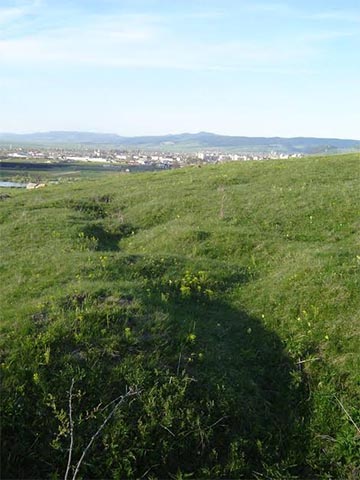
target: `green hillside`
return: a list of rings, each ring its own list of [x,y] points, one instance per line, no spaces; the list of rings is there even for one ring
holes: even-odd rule
[[[234,163],[200,168],[192,167],[159,173],[116,174],[30,191],[1,190],[0,213],[2,364],[2,478],[64,478],[121,479],[130,478],[359,479],[360,451],[360,154],[279,161]],[[93,435],[108,416],[107,422],[86,453],[77,473],[75,468]],[[67,458],[72,437],[71,459]]]
[[[286,138],[278,137],[251,137],[222,135],[206,132],[173,134],[153,136],[124,137],[116,134],[68,131],[53,131],[24,134],[0,133],[0,145],[8,143],[24,146],[28,145],[67,146],[72,145],[78,148],[86,146],[100,146],[142,149],[172,151],[196,151],[200,149],[214,149],[224,151],[247,152],[270,152],[275,150],[281,152],[315,154],[329,152],[336,153],[354,151],[358,151],[360,147],[360,140],[329,138],[303,137]]]

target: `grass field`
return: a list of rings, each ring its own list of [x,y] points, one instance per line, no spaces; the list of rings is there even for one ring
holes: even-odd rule
[[[74,381],[71,398],[74,433],[69,478],[73,478],[76,464],[90,439],[114,407],[113,401],[132,387],[133,394],[125,398],[92,445],[80,467],[78,478],[151,478],[358,479],[360,474],[360,154],[278,161],[251,162],[187,168],[159,173],[117,174],[46,187],[36,191],[0,190],[11,195],[0,203],[2,339],[2,478],[64,478],[71,436],[69,392]]]
[[[20,160],[4,159],[0,161],[0,181],[29,182],[59,182],[64,183],[93,178],[99,178],[99,176],[117,173],[149,171],[157,169],[152,166],[136,166],[104,163],[72,162],[58,162],[50,161],[47,164],[45,159],[30,159]]]

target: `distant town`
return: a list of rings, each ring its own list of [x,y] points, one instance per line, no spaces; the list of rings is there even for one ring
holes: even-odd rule
[[[0,160],[27,161],[40,161],[46,163],[76,163],[80,162],[95,163],[114,164],[134,166],[147,166],[161,169],[176,168],[183,167],[189,165],[214,164],[223,162],[277,159],[299,158],[303,157],[303,153],[296,153],[290,154],[273,151],[264,153],[226,153],[218,151],[206,150],[186,153],[182,152],[145,151],[139,150],[106,149],[66,148],[53,148],[13,147],[11,145],[0,147]]]

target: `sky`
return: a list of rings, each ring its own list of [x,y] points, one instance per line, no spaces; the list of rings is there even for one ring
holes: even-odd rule
[[[261,136],[310,136],[360,139],[360,0],[0,0],[0,132],[33,132],[55,130],[72,130],[117,133],[121,135],[149,135],[204,131],[232,135]]]

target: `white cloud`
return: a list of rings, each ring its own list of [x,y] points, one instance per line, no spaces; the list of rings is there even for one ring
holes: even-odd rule
[[[154,42],[154,37],[143,31],[130,30],[118,31],[105,31],[93,30],[89,32],[64,32],[58,37],[43,37],[36,36],[20,39],[0,41],[0,60],[4,63],[38,66],[51,66],[60,63],[66,65],[87,65],[103,67],[163,68],[201,70],[242,70],[258,68],[281,67],[292,64],[295,55],[297,63],[313,53],[302,46],[291,45],[286,47],[280,44],[272,46],[238,42],[210,44],[177,41],[173,38],[160,38]]]
[[[283,17],[301,20],[318,21],[322,22],[326,21],[330,22],[335,21],[338,23],[342,22],[345,23],[360,23],[360,10],[342,9],[334,9],[309,13],[302,9],[300,1],[297,7],[292,6],[287,3],[275,2],[249,2],[249,4],[242,4],[239,8],[244,11],[256,14],[272,15],[278,17]]]
[[[0,25],[5,24],[6,24],[21,17],[25,15],[25,11],[23,8],[19,7],[17,8],[1,8],[0,11]]]
[[[248,5],[244,5],[244,10],[255,13],[269,14],[282,15],[292,15],[297,11],[291,7],[287,4],[281,3],[274,3],[268,2],[266,3],[251,3]]]
[[[0,8],[0,25],[5,25],[28,15],[37,11],[42,4],[42,0],[32,0],[34,1],[22,2],[19,6],[11,7],[4,7]]]
[[[324,41],[341,39],[348,38],[356,37],[360,36],[360,31],[337,31],[333,30],[325,31],[318,30],[318,31],[305,34],[304,37],[307,41]]]
[[[290,37],[280,31],[272,38],[267,38],[262,41],[258,38],[241,40],[241,31],[234,41],[217,40],[205,42],[174,29],[175,15],[137,14],[123,15],[88,15],[78,21],[77,26],[56,28],[48,25],[34,33],[0,40],[0,60],[3,65],[19,65],[40,68],[83,66],[89,66],[119,68],[153,68],[170,69],[267,72],[290,73],[312,73],[312,67],[323,53],[326,42],[340,38],[354,36],[357,32],[325,30],[303,31]],[[282,3],[260,3],[244,7],[250,11],[279,12],[289,14],[293,11]],[[26,15],[31,11],[41,12],[41,0],[21,4],[17,9],[10,9],[11,15],[2,8],[3,17]],[[220,11],[197,12],[182,15],[196,17],[200,14],[211,19],[224,13]]]
[[[164,68],[174,69],[243,71],[247,69],[254,70],[284,69],[289,70],[296,56],[297,70],[304,68],[298,63],[313,56],[315,51],[295,38],[286,43],[280,39],[273,41],[215,41],[206,43],[171,29],[168,18],[144,15],[120,15],[116,16],[99,16],[89,17],[83,25],[78,27],[55,29],[13,39],[0,40],[0,60],[4,63],[49,67],[61,64],[65,66],[78,65],[86,65],[103,67]]]
[[[311,20],[324,21],[336,21],[337,23],[341,22],[352,23],[360,23],[360,14],[359,10],[355,11],[347,10],[330,10],[332,11],[327,11],[311,14],[306,17]]]

